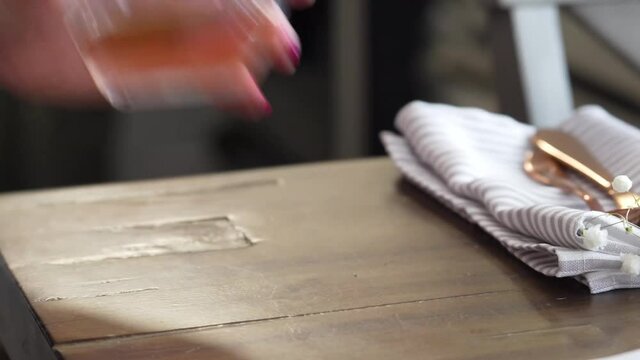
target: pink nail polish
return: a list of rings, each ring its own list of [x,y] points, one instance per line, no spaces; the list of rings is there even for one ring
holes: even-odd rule
[[[263,116],[267,117],[272,115],[273,111],[273,109],[271,105],[268,102],[263,105]]]
[[[301,50],[299,46],[293,42],[290,42],[289,49],[289,56],[294,66],[297,67],[300,65],[301,55]]]

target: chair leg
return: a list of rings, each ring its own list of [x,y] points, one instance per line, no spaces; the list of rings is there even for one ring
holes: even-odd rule
[[[541,127],[547,127],[556,125],[570,115],[573,109],[573,102],[568,67],[565,54],[558,7],[554,5],[535,4],[537,5],[521,5],[504,8],[494,8],[491,15],[492,37],[494,41],[498,93],[503,111],[507,114]]]

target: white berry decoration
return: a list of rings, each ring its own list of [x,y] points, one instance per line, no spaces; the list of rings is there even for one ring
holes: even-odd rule
[[[607,230],[601,229],[601,224],[596,225],[584,230],[582,234],[583,238],[583,245],[586,249],[594,251],[601,250],[604,248],[608,234]]]
[[[640,275],[640,258],[638,255],[630,254],[622,254],[621,257],[622,261],[622,265],[621,269],[622,271],[632,275]]]
[[[612,183],[612,187],[615,192],[621,193],[628,192],[631,188],[633,184],[631,180],[628,176],[624,175],[620,175],[615,177]]]

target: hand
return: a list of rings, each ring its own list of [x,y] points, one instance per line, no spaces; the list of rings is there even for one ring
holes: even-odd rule
[[[53,0],[0,0],[0,10],[9,10],[11,16],[1,17],[7,11],[0,11],[0,85],[20,96],[36,101],[64,105],[104,104],[104,100],[98,91],[66,29],[62,16]],[[274,15],[281,30],[267,40],[268,46],[266,50],[270,65],[258,64],[246,64],[229,69],[224,74],[207,80],[214,104],[252,116],[267,110],[268,104],[256,83],[273,67],[285,73],[293,72],[298,61],[300,45],[297,36],[284,15],[274,4]],[[227,91],[231,87],[233,91],[241,93],[242,101],[235,103],[220,102],[216,93]],[[298,8],[312,5],[314,0],[290,0],[291,7]]]
[[[0,85],[19,96],[35,101],[62,104],[95,104],[104,102],[67,32],[62,18],[51,0],[0,0],[0,7],[4,7],[4,17],[0,15]]]

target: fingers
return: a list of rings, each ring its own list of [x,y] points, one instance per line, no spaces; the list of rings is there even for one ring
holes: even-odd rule
[[[237,81],[237,85],[244,95],[240,100],[241,101],[228,104],[221,104],[222,108],[239,114],[251,120],[257,120],[265,117],[271,115],[272,111],[271,106],[252,75],[246,67],[240,66],[233,74]]]
[[[211,70],[204,74],[199,75],[201,90],[209,100],[217,106],[226,111],[232,112],[247,118],[255,120],[262,118],[271,114],[271,107],[258,85],[251,71],[243,63],[234,63]]]
[[[274,25],[269,31],[265,31],[263,35],[263,43],[266,47],[267,54],[273,63],[275,69],[285,74],[293,74],[300,63],[301,51],[301,46],[299,38],[295,31],[284,14],[279,9],[271,14],[271,20]]]
[[[245,48],[244,62],[222,71],[230,76],[220,82],[234,84],[227,88],[227,98],[232,101],[219,100],[223,98],[214,99],[216,105],[226,111],[238,114],[255,120],[270,115],[272,111],[271,107],[258,86],[256,78],[261,78],[272,68],[285,74],[293,74],[300,63],[301,49],[299,37],[280,8],[275,3],[267,10],[270,26],[264,29],[260,35],[260,41]],[[301,3],[312,4],[313,0],[297,0]]]
[[[284,74],[290,75],[294,73],[300,62],[301,52],[299,41],[297,37],[293,37],[285,31],[281,29],[274,29],[274,30],[266,34],[263,42],[266,47],[267,54],[273,64],[274,69]]]
[[[248,58],[242,66],[237,66],[229,72],[235,80],[236,91],[243,92],[247,95],[239,101],[217,103],[224,110],[239,114],[253,119],[257,119],[271,114],[271,107],[260,90],[255,77],[261,76],[270,66],[262,61],[264,55],[269,59],[274,69],[285,74],[293,74],[300,63],[301,51],[300,39],[288,20],[286,16],[274,3],[269,12],[270,23],[274,25],[262,33],[260,44],[257,48],[247,49]],[[292,6],[311,6],[315,0],[297,0],[292,2]]]

